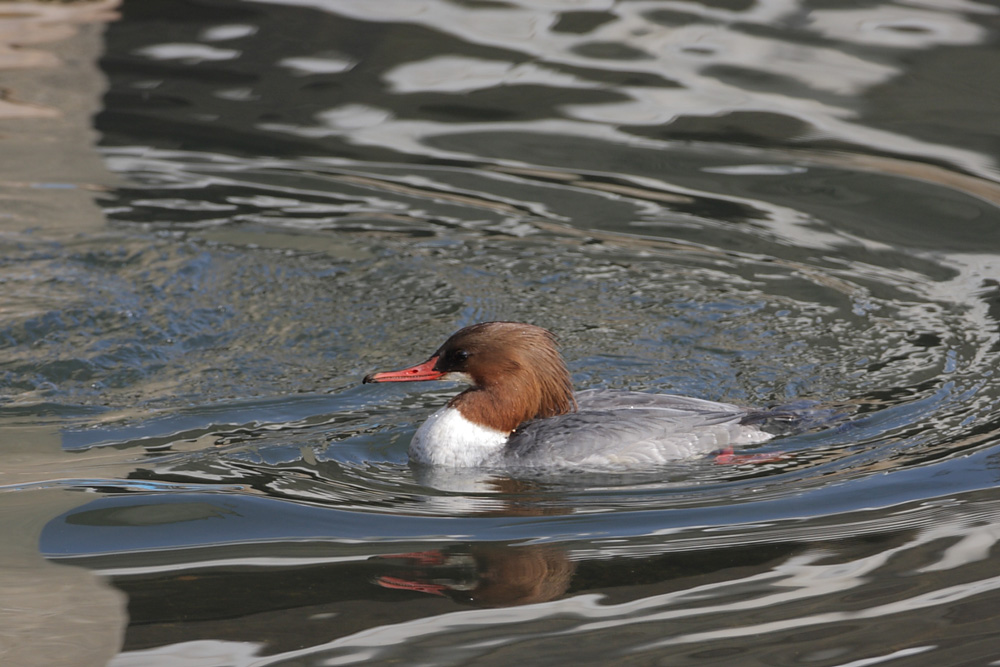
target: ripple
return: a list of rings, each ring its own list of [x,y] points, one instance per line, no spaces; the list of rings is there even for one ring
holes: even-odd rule
[[[179,24],[170,5],[151,0],[108,27],[103,67],[110,87],[95,122],[105,162],[122,180],[98,200],[110,222],[98,232],[71,236],[11,228],[0,235],[0,418],[7,440],[3,501],[51,509],[38,541],[47,558],[87,568],[128,599],[129,623],[116,664],[414,661],[441,664],[567,661],[868,664],[890,661],[995,658],[998,444],[997,172],[988,96],[992,9],[974,3],[818,10],[789,2],[631,3],[560,8],[494,3],[221,2]],[[629,474],[427,469],[408,464],[406,450],[417,424],[459,390],[454,386],[360,386],[366,372],[423,358],[457,327],[490,319],[529,320],[557,332],[577,387],[629,388],[800,410],[809,427],[754,448],[740,465],[711,457]]]

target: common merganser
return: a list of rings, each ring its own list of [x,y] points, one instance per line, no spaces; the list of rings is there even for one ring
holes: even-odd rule
[[[364,378],[364,383],[440,380],[459,380],[472,385],[430,416],[411,439],[408,456],[417,463],[457,467],[570,467],[587,469],[643,467],[703,455],[735,445],[762,443],[773,436],[754,425],[756,414],[735,405],[682,396],[625,391],[587,390],[574,394],[568,370],[557,349],[554,334],[540,327],[517,322],[485,322],[466,327],[453,334],[428,360],[403,370],[372,373]]]

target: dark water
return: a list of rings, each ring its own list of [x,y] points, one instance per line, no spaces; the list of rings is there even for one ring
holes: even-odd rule
[[[99,154],[118,182],[95,196],[104,220],[97,229],[69,234],[7,227],[0,264],[0,429],[47,428],[59,437],[54,466],[0,487],[0,499],[73,495],[71,507],[45,517],[38,548],[50,562],[84,568],[123,599],[122,636],[112,665],[340,665],[364,662],[408,664],[985,665],[1000,662],[1000,394],[994,372],[1000,358],[1000,49],[1000,8],[984,2],[426,2],[125,0],[121,19],[106,26],[99,66],[109,84],[92,124],[100,132]],[[412,469],[405,448],[420,420],[456,392],[452,385],[359,385],[366,372],[422,360],[457,327],[489,319],[528,320],[557,332],[577,385],[671,392],[762,407],[800,402],[836,413],[827,424],[751,450],[783,455],[771,461],[725,466],[710,458],[633,474],[511,476]]]

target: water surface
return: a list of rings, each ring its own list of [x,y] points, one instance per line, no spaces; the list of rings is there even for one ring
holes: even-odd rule
[[[995,121],[999,11],[987,3],[638,2],[564,3],[241,1],[177,3],[127,0],[104,30],[99,68],[108,85],[92,121],[102,168],[68,183],[96,206],[101,221],[89,227],[55,226],[36,213],[6,227],[0,264],[0,422],[11,467],[0,479],[9,518],[36,500],[37,552],[98,588],[111,601],[97,625],[120,636],[104,662],[114,665],[423,664],[802,664],[990,664],[1000,659],[996,553],[1000,530],[1000,396],[993,373],[1000,355],[1000,128]],[[405,446],[422,419],[457,391],[453,385],[360,385],[365,373],[423,360],[457,327],[491,319],[526,320],[556,331],[577,386],[672,392],[755,406],[807,405],[833,416],[812,428],[751,449],[775,458],[728,466],[712,457],[629,474],[523,474],[443,471],[409,466]]]

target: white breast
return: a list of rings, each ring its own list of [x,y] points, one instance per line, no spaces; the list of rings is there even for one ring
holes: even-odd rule
[[[493,460],[497,460],[507,441],[509,434],[479,425],[465,418],[457,408],[445,407],[432,414],[416,432],[409,446],[409,455],[412,460],[422,463],[458,467],[471,467],[485,465]]]

